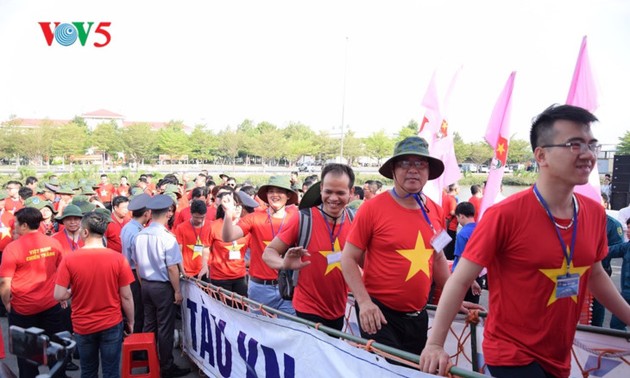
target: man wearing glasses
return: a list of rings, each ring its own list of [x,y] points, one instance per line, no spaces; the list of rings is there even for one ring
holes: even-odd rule
[[[12,180],[13,181],[8,181],[6,185],[7,197],[5,201],[5,210],[13,214],[18,210],[24,207],[23,202],[19,195],[19,190],[22,186],[21,182]]]
[[[598,119],[585,109],[568,105],[550,107],[534,119],[530,134],[531,144],[540,173],[533,187],[512,196],[487,210],[470,240],[456,269],[443,291],[429,339],[420,360],[422,371],[444,375],[450,358],[443,348],[449,327],[469,286],[484,266],[488,268],[488,279],[491,283],[489,309],[483,341],[484,357],[491,374],[496,377],[568,377],[571,369],[571,349],[583,301],[589,291],[606,307],[626,323],[630,322],[630,307],[620,295],[600,263],[607,254],[605,211],[600,204],[574,192],[574,186],[587,183],[600,147],[589,126]]]
[[[392,157],[383,164],[379,170],[380,174],[394,181],[394,188],[363,203],[354,221],[342,253],[341,262],[343,275],[355,298],[362,337],[419,355],[426,341],[428,325],[428,317],[425,309],[433,281],[442,288],[450,274],[443,250],[446,245],[452,242],[446,231],[443,209],[421,192],[428,180],[437,179],[445,170],[441,160],[430,156],[427,142],[422,138],[413,135],[397,143]]]

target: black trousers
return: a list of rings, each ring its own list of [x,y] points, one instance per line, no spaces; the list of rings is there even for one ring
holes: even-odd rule
[[[554,378],[554,376],[544,370],[540,364],[536,362],[531,363],[523,366],[492,366],[488,365],[489,370],[493,377],[502,378]]]
[[[361,337],[368,339],[373,339],[377,342],[415,354],[420,355],[425,346],[427,340],[428,322],[428,315],[425,309],[416,313],[404,313],[390,309],[372,297],[372,300],[379,308],[387,320],[387,324],[382,324],[380,329],[374,334],[365,333],[361,328]],[[357,318],[360,318],[360,308],[356,304]]]
[[[325,326],[341,331],[343,329],[344,321],[344,316],[339,318],[330,320],[314,314],[300,312],[296,310],[296,315],[300,318],[316,323],[320,323]]]
[[[134,302],[134,333],[139,333],[143,331],[144,321],[144,307],[142,301],[142,294],[141,290],[140,279],[137,274],[136,270],[134,268],[133,272],[135,281],[130,284],[130,287],[132,294]]]
[[[142,280],[142,303],[144,307],[144,321],[143,332],[151,332],[156,334],[161,371],[170,370],[174,363],[173,351],[174,343],[174,334],[176,314],[176,306],[174,303],[174,290],[170,282],[161,282]]]
[[[60,303],[48,309],[37,314],[27,315],[23,315],[16,312],[12,309],[8,316],[9,326],[14,325],[23,328],[35,327],[44,329],[46,335],[50,337],[56,333],[68,330],[67,325],[65,310],[62,309]],[[39,375],[39,368],[36,364],[29,362],[23,358],[17,358],[19,373],[19,378],[32,378]],[[58,376],[62,377],[65,376],[65,365],[59,371]],[[48,364],[52,366],[54,362]]]

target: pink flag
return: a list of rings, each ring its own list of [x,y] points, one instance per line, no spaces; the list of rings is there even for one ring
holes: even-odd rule
[[[587,36],[584,36],[582,42],[574,72],[566,103],[570,105],[578,106],[588,110],[594,113],[598,107],[596,84],[592,72],[588,56],[587,47]],[[592,170],[587,184],[576,186],[574,191],[601,203],[601,191],[599,175],[597,165],[595,165]]]
[[[482,217],[485,210],[494,204],[497,197],[501,189],[501,184],[504,172],[504,167],[507,161],[509,138],[509,125],[511,109],[511,101],[514,82],[516,72],[512,72],[509,77],[502,92],[495,105],[489,122],[485,136],[486,140],[494,150],[494,155],[485,188],[480,208],[479,220]]]
[[[450,84],[447,96],[444,100],[444,102],[440,102],[435,81],[436,74],[434,72],[424,97],[422,103],[426,110],[419,136],[425,138],[429,144],[429,150],[431,155],[443,161],[445,168],[444,172],[441,176],[425,186],[424,193],[437,203],[441,205],[442,193],[443,188],[450,184],[458,181],[461,177],[461,175],[454,151],[453,138],[452,131],[449,131],[448,124],[446,117],[442,114],[440,104],[446,105],[458,76],[459,70],[453,78]]]

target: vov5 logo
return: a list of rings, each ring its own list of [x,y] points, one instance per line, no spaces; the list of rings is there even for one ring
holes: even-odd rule
[[[51,26],[52,22],[38,22],[41,28],[48,46],[52,45],[54,39],[59,44],[63,46],[69,46],[75,43],[78,38],[81,45],[85,46],[86,42],[94,24],[94,22],[78,22],[66,23],[54,22],[54,31]],[[111,24],[111,22],[100,22],[92,34],[100,34],[104,39],[102,39],[98,42],[94,42],[93,45],[98,48],[105,47],[110,43],[111,39],[110,33],[107,29]],[[87,31],[85,25],[87,23]]]

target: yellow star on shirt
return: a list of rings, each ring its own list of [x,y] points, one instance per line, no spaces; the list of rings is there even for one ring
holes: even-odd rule
[[[189,247],[193,252],[193,254],[192,259],[194,260],[196,258],[201,256],[202,254],[198,252],[194,252],[196,251],[194,249],[195,245],[187,245],[188,249]]]
[[[427,277],[430,277],[429,262],[434,250],[431,248],[426,248],[421,232],[419,230],[416,243],[413,249],[407,249],[395,250],[411,262],[408,274],[405,280],[406,282],[420,271],[423,271]]]
[[[244,245],[245,244],[227,243],[223,246],[229,251],[240,251],[240,250]]]
[[[563,263],[561,267],[556,269],[552,268],[546,269],[538,269],[554,283],[554,288],[549,298],[547,305],[548,306],[555,302],[557,300],[556,296],[557,284],[558,277],[567,273],[567,264],[566,259],[563,259]],[[589,266],[579,267],[575,267],[571,261],[568,271],[571,275],[576,273],[582,278],[583,273],[591,267]],[[571,297],[576,304],[577,302],[577,295],[571,296]]]
[[[264,245],[267,246],[272,242],[270,241],[263,241]]]
[[[321,253],[327,260],[327,256],[333,253],[336,253],[341,251],[340,243],[338,237],[335,241],[334,246],[334,251],[319,251],[320,255]],[[324,274],[325,275],[326,275],[334,269],[337,268],[340,270],[342,269],[341,266],[340,261],[339,261],[332,264],[327,264],[327,268]]]
[[[5,237],[9,237],[11,236],[10,229],[7,227],[3,225],[5,224],[0,223],[1,227],[0,228],[0,239],[4,239]]]

